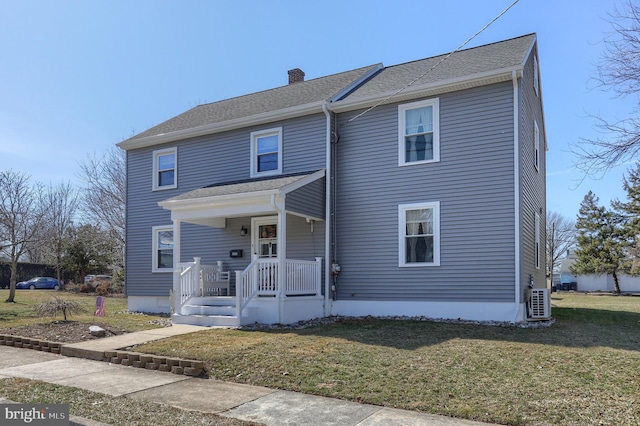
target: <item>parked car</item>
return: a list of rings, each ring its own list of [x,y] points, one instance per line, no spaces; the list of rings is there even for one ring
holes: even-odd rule
[[[32,289],[30,290],[39,289],[52,289],[57,290],[63,286],[56,279],[51,277],[37,277],[31,279],[27,281],[23,281],[16,284],[16,289]]]
[[[94,288],[101,284],[102,283],[107,282],[111,282],[112,278],[112,276],[106,275],[88,275],[85,279],[85,284],[89,285]]]

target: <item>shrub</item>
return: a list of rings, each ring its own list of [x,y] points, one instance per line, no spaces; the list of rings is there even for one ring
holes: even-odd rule
[[[60,313],[63,315],[64,321],[67,321],[67,317],[73,314],[86,312],[86,309],[76,301],[69,300],[56,296],[54,296],[45,302],[34,306],[34,309],[37,315],[54,317]]]

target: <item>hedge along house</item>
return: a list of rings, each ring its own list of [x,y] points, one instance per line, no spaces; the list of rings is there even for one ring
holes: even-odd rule
[[[388,67],[378,64],[306,81],[301,69],[289,70],[289,85],[199,106],[118,144],[127,151],[127,251],[126,290],[131,310],[173,311],[174,322],[231,326],[256,322],[287,323],[327,315],[401,315],[520,322],[532,316],[528,308],[531,288],[544,288],[545,170],[546,140],[536,38],[533,34],[444,55]]]

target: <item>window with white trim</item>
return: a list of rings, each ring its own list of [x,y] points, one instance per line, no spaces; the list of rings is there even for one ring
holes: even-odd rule
[[[399,147],[399,166],[436,162],[439,161],[439,98],[415,102],[398,106],[398,113],[399,133],[398,137]]]
[[[153,152],[153,190],[159,190],[177,188],[177,147],[159,150]]]
[[[399,205],[399,267],[426,266],[439,266],[440,262],[440,243],[439,214],[440,202],[430,202],[426,203],[420,203]]]
[[[281,127],[251,133],[251,176],[258,176],[282,174],[282,129]]]
[[[540,269],[541,260],[540,262],[541,255],[540,250],[540,234],[541,230],[540,223],[541,218],[539,213],[535,213],[535,228],[534,232],[535,232],[534,255],[534,265],[536,269]]]
[[[540,160],[540,134],[538,125],[536,120],[534,120],[534,166],[537,172],[538,170],[539,172]]]
[[[533,80],[535,94],[538,95],[539,91],[539,70],[537,56],[534,56],[533,61],[533,74],[534,82]]]
[[[154,226],[152,229],[152,241],[153,246],[152,255],[152,272],[173,272],[174,234],[173,226]]]

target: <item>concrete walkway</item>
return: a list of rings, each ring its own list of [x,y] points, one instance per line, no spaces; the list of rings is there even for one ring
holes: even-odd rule
[[[197,378],[97,361],[97,354],[180,334],[190,333],[204,328],[194,326],[176,325],[167,328],[133,333],[63,346],[62,355],[0,345],[0,378],[19,377],[79,388],[114,396],[148,400],[184,409],[210,413],[269,425],[342,426],[391,426],[395,425],[470,426],[487,425],[482,423],[352,402],[255,386],[223,382],[217,380]],[[75,424],[83,424],[82,419],[75,418]],[[96,423],[87,420],[87,425]]]

